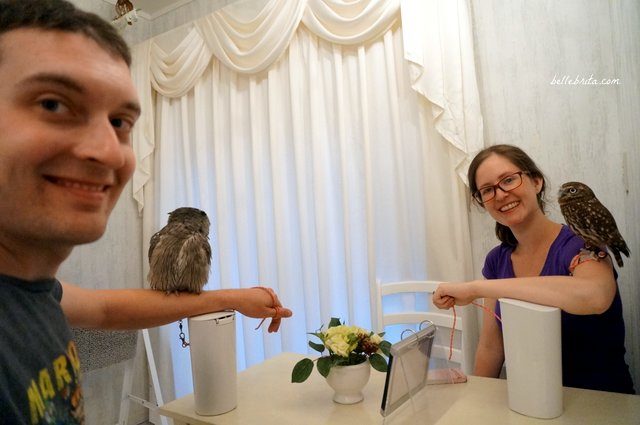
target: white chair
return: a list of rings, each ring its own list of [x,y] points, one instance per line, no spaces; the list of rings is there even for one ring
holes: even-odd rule
[[[422,322],[426,320],[433,322],[437,328],[436,339],[432,348],[432,358],[448,360],[450,351],[451,331],[454,324],[454,317],[451,310],[441,310],[434,306],[430,299],[440,282],[436,281],[415,281],[381,282],[376,280],[376,303],[375,310],[377,318],[375,326],[377,332],[383,332],[388,325],[408,325],[413,326],[413,331]],[[461,315],[463,308],[456,308],[457,317],[455,321],[454,340],[451,361],[458,364],[464,370],[465,361],[462,348],[463,324]],[[396,304],[412,305],[411,310],[398,312],[385,312],[383,300],[387,297],[396,294],[407,294]],[[415,308],[422,303],[423,310]]]
[[[140,331],[133,331],[142,333],[143,338],[137,340],[136,354],[140,353],[143,348],[146,354],[147,364],[151,379],[155,398],[155,402],[149,401],[133,394],[133,379],[135,372],[135,358],[129,359],[125,366],[120,408],[119,419],[117,425],[127,425],[128,421],[130,405],[133,402],[148,409],[150,414],[157,414],[158,406],[164,404],[164,402],[160,388],[159,379],[151,344],[148,329],[143,329]],[[163,416],[159,416],[160,423],[163,425],[169,425],[169,419]]]

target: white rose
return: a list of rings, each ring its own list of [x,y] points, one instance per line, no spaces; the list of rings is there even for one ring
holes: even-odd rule
[[[353,343],[349,343],[350,338],[349,337],[354,334],[354,327],[342,325],[339,325],[328,329],[325,335],[325,345],[334,353],[343,357],[348,357],[350,352],[357,347],[357,340]]]
[[[332,338],[326,341],[325,343],[330,350],[334,353],[340,356],[344,357],[348,357],[351,350],[351,347],[345,339],[338,335],[337,335]]]
[[[369,338],[372,343],[378,345],[382,342],[382,338],[377,334],[375,333],[371,335],[370,338]]]

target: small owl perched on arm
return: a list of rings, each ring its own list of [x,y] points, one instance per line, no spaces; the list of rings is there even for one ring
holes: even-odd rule
[[[595,250],[602,246],[608,246],[612,252],[619,267],[623,267],[623,262],[620,252],[629,257],[630,253],[629,248],[618,230],[615,220],[607,208],[600,203],[591,189],[585,184],[578,182],[569,182],[562,185],[559,191],[558,198],[559,205],[566,222],[572,230],[586,242],[587,248]]]
[[[171,212],[166,226],[152,236],[148,255],[150,268],[147,278],[151,288],[169,293],[183,291],[195,293],[200,293],[208,279],[211,260],[211,250],[208,240],[210,222],[205,212],[196,208],[182,207]]]

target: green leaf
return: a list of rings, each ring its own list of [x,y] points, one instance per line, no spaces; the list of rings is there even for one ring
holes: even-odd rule
[[[385,356],[389,357],[390,353],[390,351],[391,343],[387,341],[382,341],[379,346],[379,348],[383,353]]]
[[[306,334],[316,336],[318,338],[322,341],[324,341],[324,333],[320,332],[309,332]]]
[[[386,332],[380,332],[382,333],[378,333],[378,336],[381,338],[383,338]]]
[[[332,366],[332,362],[330,358],[328,357],[322,357],[318,359],[317,364],[317,369],[320,374],[324,377],[326,378],[328,376],[330,369]]]
[[[351,365],[349,357],[344,357],[336,355],[332,358],[331,366],[346,366]]]
[[[360,340],[359,336],[356,334],[351,334],[347,335],[347,341],[349,345],[353,344]]]
[[[369,360],[371,364],[372,367],[378,371],[383,372],[387,372],[387,364],[384,358],[379,354],[375,353],[370,356]]]
[[[343,323],[341,323],[339,318],[332,317],[331,319],[328,327],[330,328],[332,327],[339,326]]]
[[[313,361],[307,358],[306,358],[299,361],[294,367],[292,371],[292,375],[291,380],[292,383],[300,383],[305,381],[310,375],[313,369]]]
[[[319,352],[320,353],[324,352],[325,348],[326,347],[322,344],[317,343],[310,341],[308,343],[310,347]]]

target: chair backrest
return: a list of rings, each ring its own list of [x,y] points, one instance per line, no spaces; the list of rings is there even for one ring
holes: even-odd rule
[[[122,331],[72,328],[73,333],[81,363],[81,371],[85,372],[103,368],[118,363],[124,362],[124,372],[119,415],[117,425],[128,425],[130,418],[130,410],[131,402],[149,409],[149,413],[157,414],[158,404],[164,404],[148,331],[147,329]],[[136,355],[143,349],[145,351],[155,398],[155,402],[151,402],[133,394]],[[162,425],[169,425],[169,419],[160,415],[159,420]],[[132,419],[139,423],[135,411]],[[142,333],[142,338],[137,337]]]
[[[454,316],[450,310],[438,310],[431,301],[431,296],[441,282],[435,281],[411,281],[383,282],[377,281],[376,310],[377,319],[376,324],[376,332],[383,332],[387,326],[404,324],[409,325],[415,325],[427,320],[433,322],[438,329],[435,342],[432,348],[432,358],[448,359],[450,351],[451,331],[454,324]],[[395,294],[413,294],[415,298],[412,309],[398,312],[385,312],[383,298]],[[463,365],[464,359],[463,352],[461,348],[463,327],[461,318],[455,321],[454,344],[451,361]],[[426,297],[428,302],[424,303],[424,309],[417,310],[415,302],[420,297]]]
[[[81,362],[81,370],[84,372],[99,369],[131,359],[135,356],[136,352],[138,331],[109,331],[94,329],[89,329],[73,328],[74,339],[78,348],[79,355]]]

